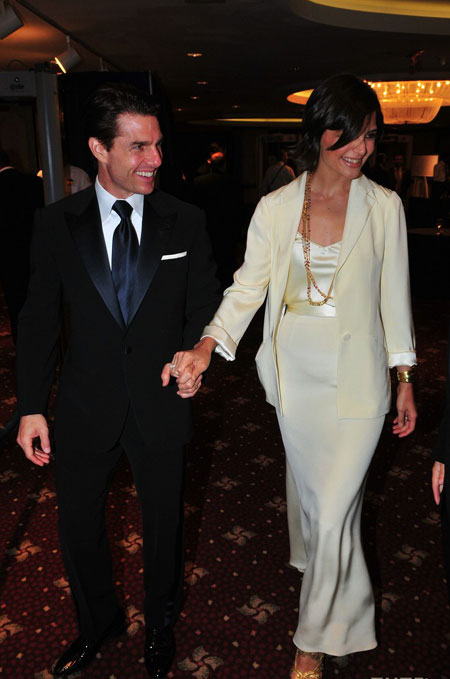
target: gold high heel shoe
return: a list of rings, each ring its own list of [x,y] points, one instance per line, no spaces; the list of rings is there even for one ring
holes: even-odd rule
[[[303,651],[297,648],[294,663],[290,673],[295,675],[295,679],[322,679],[322,675],[324,654],[322,653],[315,653]],[[317,661],[316,667],[311,670],[306,671],[302,672],[296,669],[296,661],[297,657],[302,655],[311,657]]]

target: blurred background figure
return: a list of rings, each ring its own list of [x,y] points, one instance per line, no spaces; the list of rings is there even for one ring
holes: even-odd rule
[[[448,159],[441,154],[438,161],[433,168],[433,176],[431,182],[431,195],[433,211],[433,215],[435,219],[446,217],[448,216],[448,209],[447,205],[448,193],[448,183],[449,175],[448,166],[446,160]]]
[[[31,238],[34,213],[37,208],[44,205],[43,181],[34,175],[20,172],[11,165],[7,152],[0,147],[0,199],[2,207],[2,216],[0,222],[0,281],[2,285],[9,314],[12,335],[15,344],[17,335],[17,323],[18,315],[26,298],[29,276],[29,250]]]
[[[294,171],[291,166],[287,164],[288,158],[288,154],[286,150],[280,147],[275,147],[269,155],[269,165],[264,175],[261,187],[260,195],[263,196],[291,182],[296,176]]]
[[[394,155],[393,166],[390,170],[390,179],[392,182],[392,187],[404,202],[406,200],[409,187],[411,183],[411,173],[406,169],[403,153],[398,153]]]
[[[205,212],[208,232],[211,240],[213,253],[218,269],[217,274],[223,289],[231,283],[233,272],[237,268],[236,253],[236,246],[240,236],[240,203],[238,187],[232,177],[227,168],[225,149],[216,142],[212,142],[209,146],[209,155],[206,161],[197,170],[197,175],[193,178],[190,200]]]
[[[383,152],[378,152],[372,165],[369,160],[365,165],[363,169],[364,175],[378,184],[392,190],[394,187],[394,182],[392,176],[390,175],[387,163],[387,155]]]
[[[86,188],[92,184],[88,174],[82,169],[67,163],[64,168],[65,192],[66,196],[76,193]]]

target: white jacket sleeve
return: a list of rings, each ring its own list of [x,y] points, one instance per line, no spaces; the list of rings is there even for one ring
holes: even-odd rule
[[[203,336],[213,337],[218,343],[216,351],[229,360],[233,360],[235,356],[237,345],[259,307],[264,303],[269,283],[273,250],[273,242],[272,223],[268,206],[267,200],[264,196],[258,204],[249,226],[244,263],[234,274],[234,283],[225,291],[223,300],[209,325],[204,328]]]
[[[390,366],[402,364],[412,365],[416,363],[414,330],[413,325],[411,307],[407,237],[405,217],[402,203],[397,193],[393,192],[388,199],[385,214],[385,247],[380,286],[381,312]]]

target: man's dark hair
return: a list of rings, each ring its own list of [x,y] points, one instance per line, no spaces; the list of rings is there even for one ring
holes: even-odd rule
[[[318,85],[313,91],[307,102],[303,115],[303,139],[299,147],[299,166],[302,171],[306,170],[313,171],[317,166],[320,154],[320,140],[325,130],[343,130],[339,140],[328,150],[334,150],[342,147],[358,137],[368,117],[375,112],[377,128],[376,143],[381,139],[384,127],[383,116],[378,98],[373,88],[354,74],[339,74],[330,77]]]
[[[0,167],[4,167],[10,164],[9,157],[7,153],[4,149],[0,147]]]
[[[128,113],[146,116],[158,116],[159,108],[151,99],[150,95],[127,83],[106,83],[93,92],[87,103],[84,119],[86,138],[94,137],[98,139],[108,151],[112,147],[114,140],[117,135],[117,119],[119,115]]]

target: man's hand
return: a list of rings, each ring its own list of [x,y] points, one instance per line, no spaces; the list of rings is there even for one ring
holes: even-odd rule
[[[208,368],[211,358],[211,354],[217,343],[212,338],[206,337],[197,343],[193,350],[177,352],[174,356],[172,362],[165,364],[161,376],[163,387],[168,386],[171,376],[177,377],[178,395],[182,398],[190,398],[196,394],[201,385],[202,373]]]
[[[445,476],[445,464],[440,462],[436,461],[433,466],[432,471],[432,488],[434,499],[437,505],[441,504],[440,503],[440,496],[443,488]]]
[[[20,420],[17,442],[24,452],[27,458],[36,465],[41,466],[49,463],[51,448],[49,438],[49,433],[46,418],[40,414],[22,416]],[[40,444],[34,440],[40,438]]]

